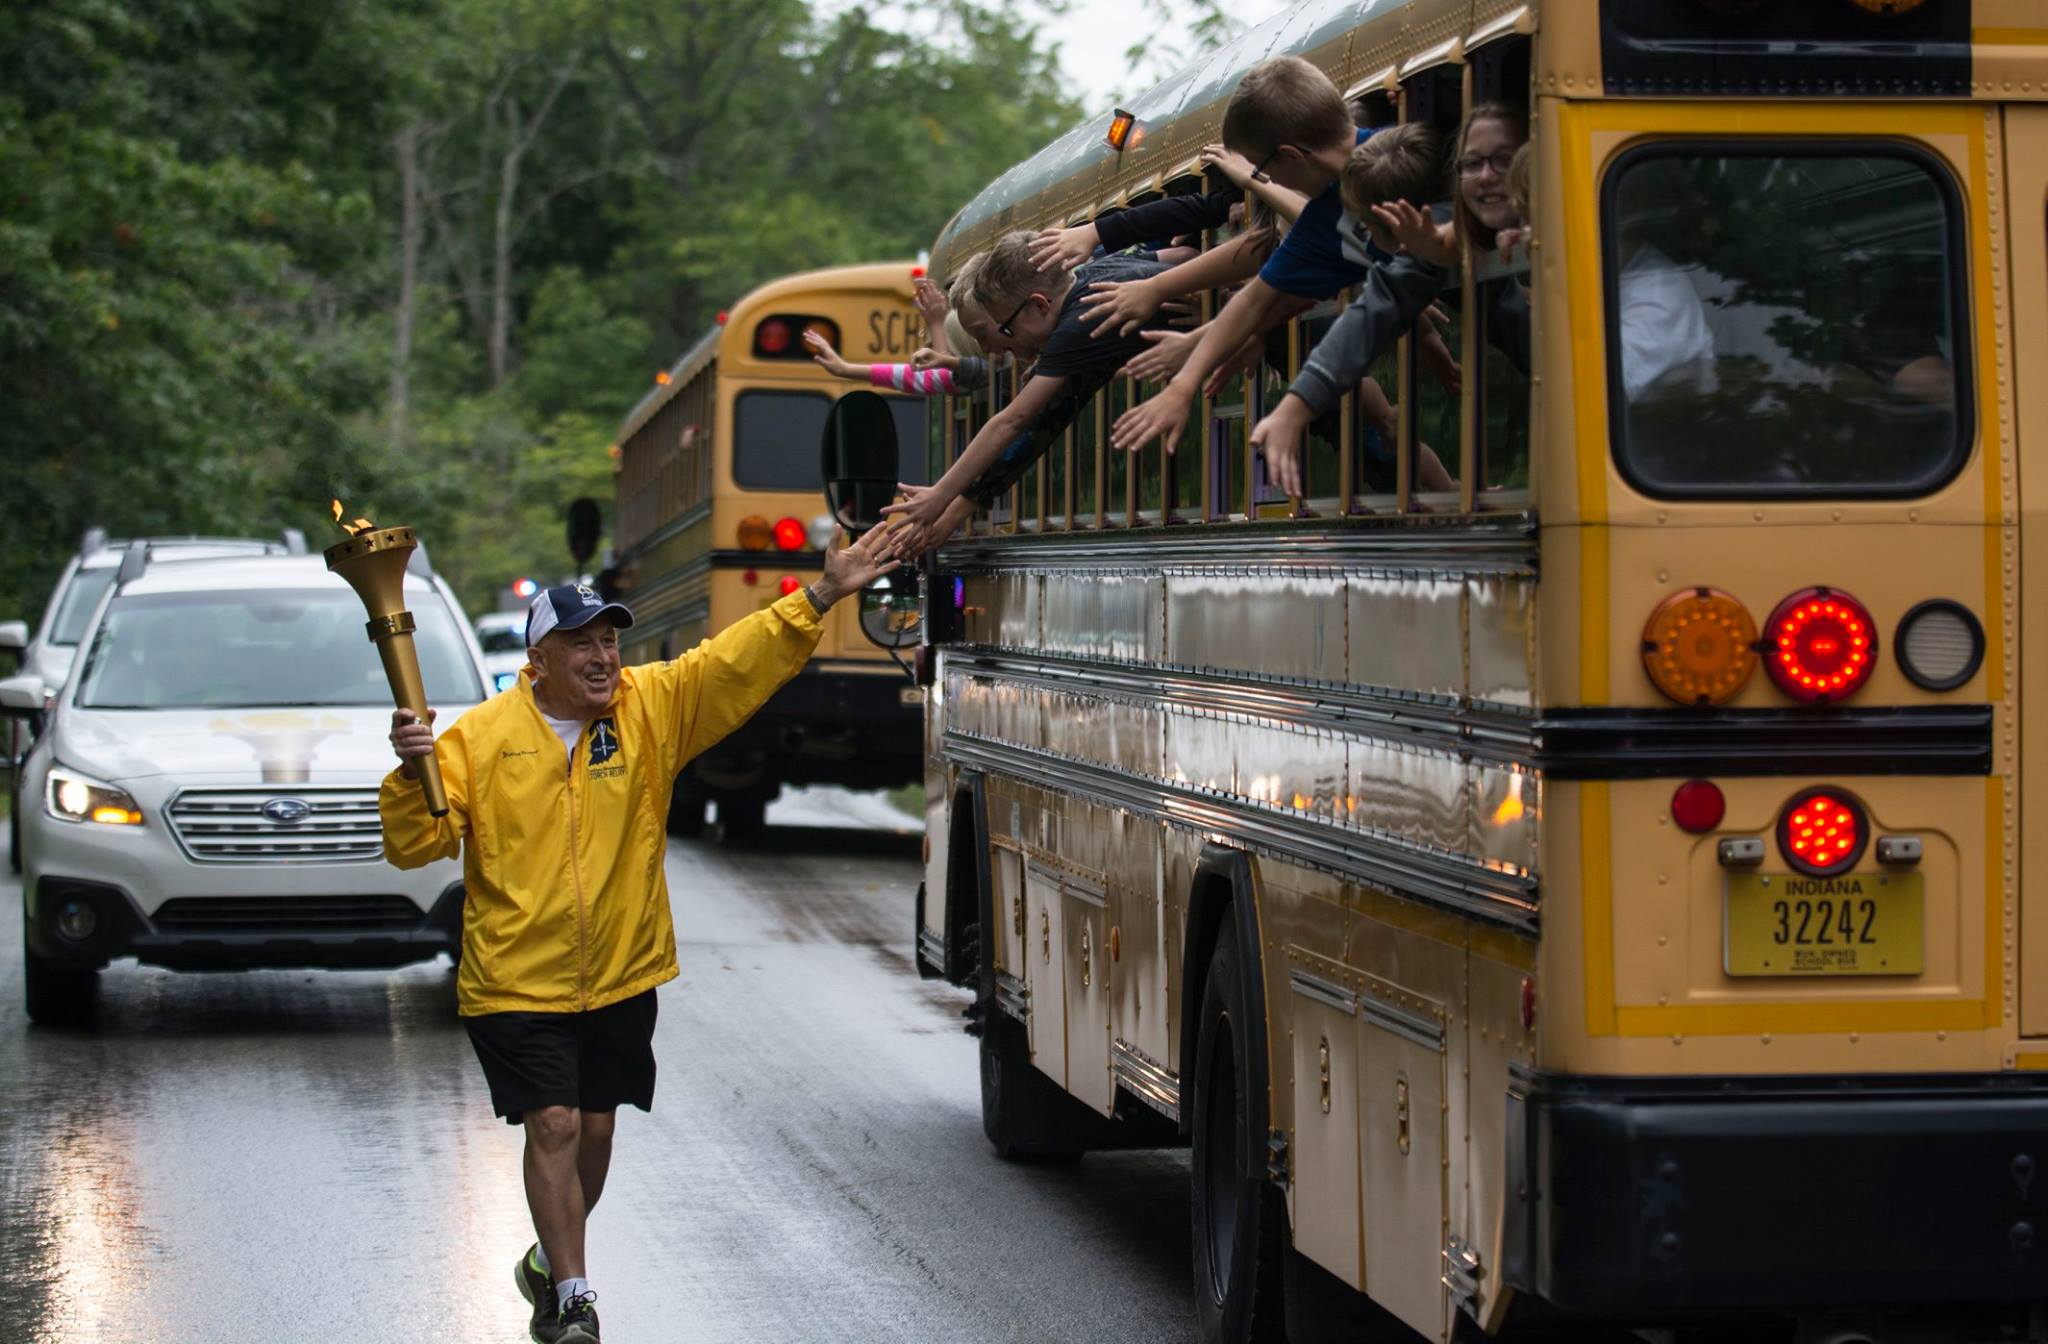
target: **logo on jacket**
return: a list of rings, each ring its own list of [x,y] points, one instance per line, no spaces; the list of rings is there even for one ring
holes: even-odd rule
[[[269,800],[262,805],[261,812],[269,820],[282,825],[292,825],[300,822],[310,815],[311,809],[310,804],[298,798],[282,797]]]
[[[613,718],[608,716],[595,720],[588,729],[589,751],[588,764],[594,768],[611,760],[619,751],[619,742]]]

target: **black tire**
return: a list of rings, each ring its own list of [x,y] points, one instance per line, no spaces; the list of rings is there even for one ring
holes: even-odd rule
[[[683,838],[701,838],[705,827],[710,795],[686,772],[674,781],[667,823],[668,834]]]
[[[991,1003],[986,1008],[980,1040],[980,1069],[983,1128],[998,1157],[1007,1161],[1069,1161],[1077,1159],[1087,1146],[1078,1121],[1094,1117],[1073,1114],[1084,1109],[1030,1062],[1027,1028]]]
[[[718,799],[717,816],[725,843],[750,843],[760,838],[765,828],[766,799],[759,797],[727,797]]]
[[[24,978],[26,1011],[31,1020],[41,1025],[59,1027],[84,1025],[92,1020],[96,1013],[98,971],[61,966],[37,954],[26,943],[26,913],[24,909]]]
[[[1265,1030],[1250,1011],[1247,975],[1234,925],[1226,913],[1203,985],[1194,1069],[1191,1191],[1196,1299],[1202,1339],[1210,1344],[1278,1344],[1285,1340],[1283,1284],[1286,1247],[1285,1209],[1279,1190],[1266,1180],[1267,1080],[1262,1074],[1256,1034]]]

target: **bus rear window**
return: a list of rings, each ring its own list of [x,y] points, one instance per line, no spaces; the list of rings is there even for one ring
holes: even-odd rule
[[[1606,176],[1604,210],[1610,402],[1616,462],[1631,485],[1659,497],[1910,496],[1936,489],[1960,468],[1970,443],[1966,304],[1962,287],[1960,210],[1947,172],[1917,152],[1891,146],[1743,147],[1660,143],[1625,155]]]
[[[742,489],[808,491],[822,491],[821,455],[824,426],[831,400],[822,394],[778,391],[748,391],[737,397],[734,427],[733,481]],[[889,397],[897,428],[900,481],[925,483],[923,399]]]

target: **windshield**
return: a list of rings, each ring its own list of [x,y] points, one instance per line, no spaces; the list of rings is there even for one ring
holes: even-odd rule
[[[1630,153],[1607,177],[1607,273],[1616,457],[1631,482],[1652,495],[1902,495],[1928,492],[1953,476],[1969,447],[1968,357],[1958,212],[1945,171],[1903,147],[1660,145]]]
[[[481,649],[485,654],[506,653],[524,653],[526,646],[523,628],[513,629],[495,627],[478,630],[478,638]]]
[[[821,457],[823,433],[830,400],[818,393],[752,391],[741,394],[736,403],[733,477],[740,488],[814,492],[822,490]],[[924,484],[924,400],[892,397],[888,399],[896,423],[899,452],[898,480],[915,484]]]
[[[301,706],[389,706],[393,700],[377,650],[365,635],[362,603],[347,590],[263,590],[117,597],[108,608],[87,652],[76,704],[100,709]],[[480,701],[481,689],[453,618],[438,594],[408,594],[417,627],[415,642],[428,700],[442,704]]]
[[[81,568],[74,573],[55,617],[49,643],[67,647],[77,645],[85,632],[86,626],[100,599],[117,573],[117,566],[109,565],[91,569]]]

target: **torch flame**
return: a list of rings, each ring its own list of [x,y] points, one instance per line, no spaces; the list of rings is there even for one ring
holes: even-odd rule
[[[331,499],[332,513],[335,521],[349,536],[354,537],[373,529],[373,523],[368,519],[359,517],[349,522],[343,522],[344,507],[338,499]]]

